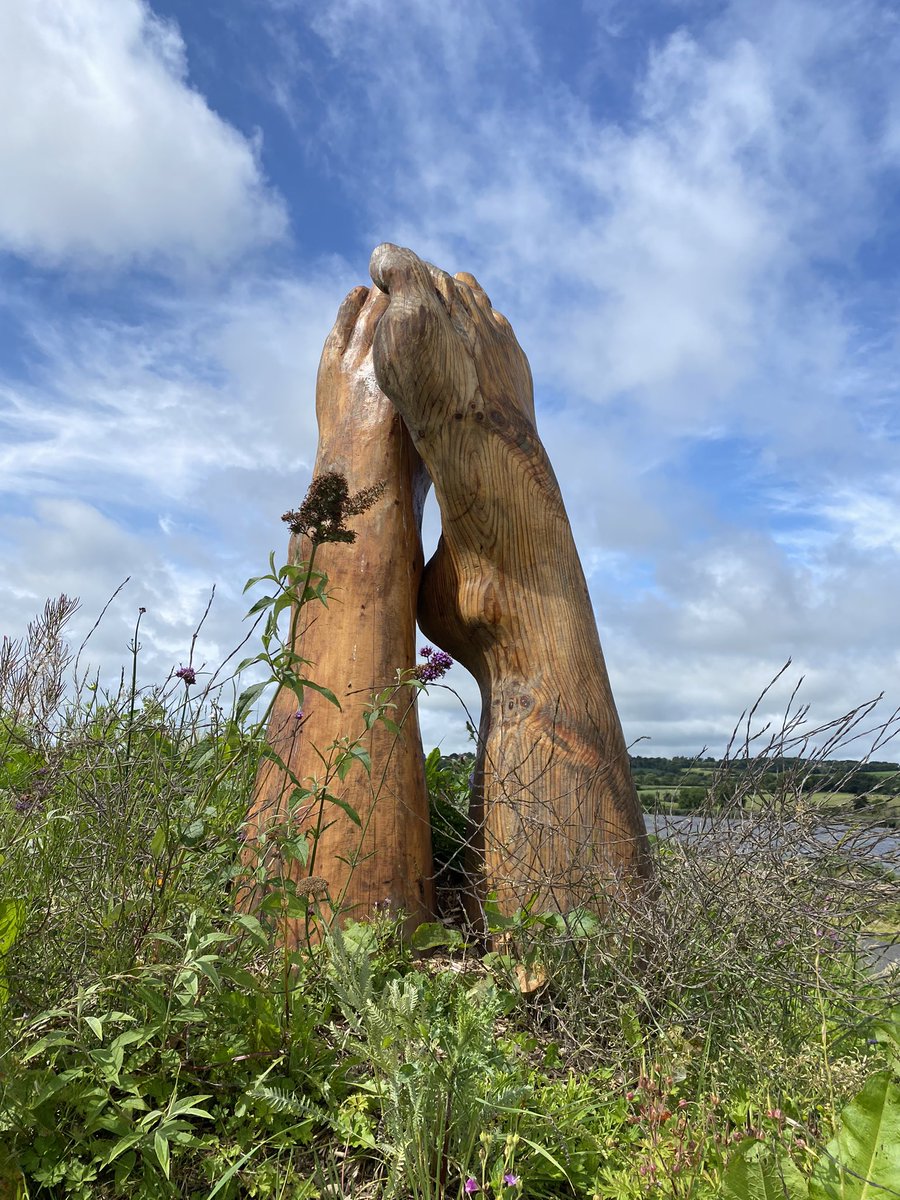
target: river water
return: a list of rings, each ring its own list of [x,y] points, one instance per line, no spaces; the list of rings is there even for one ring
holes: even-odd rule
[[[871,859],[894,873],[896,888],[893,904],[900,904],[900,831],[886,826],[837,823],[824,824],[804,828],[798,837],[800,853],[813,854],[817,849],[849,854],[854,860]],[[800,828],[787,822],[770,834],[763,824],[750,816],[746,818],[644,813],[648,832],[661,838],[674,837],[687,840],[712,839],[719,843],[733,837],[738,846],[744,841],[748,854],[762,831],[768,845],[784,850],[788,847],[778,846],[782,840],[790,841],[792,832],[798,833]],[[900,967],[900,937],[883,938],[864,936],[862,943],[875,972],[879,973],[891,966]],[[884,882],[890,886],[890,876],[886,875]]]
[[[835,849],[848,848],[857,856],[864,852],[889,866],[900,867],[900,831],[884,826],[851,825],[843,823],[824,823],[811,829],[805,826],[803,833],[805,841],[811,839],[824,848],[831,847]],[[732,818],[715,815],[707,816],[644,813],[648,832],[661,837],[723,836],[727,831],[739,836],[746,834],[753,838],[753,831],[760,828],[760,823],[751,818]],[[787,820],[782,827],[785,836],[790,837],[792,829],[799,828]]]

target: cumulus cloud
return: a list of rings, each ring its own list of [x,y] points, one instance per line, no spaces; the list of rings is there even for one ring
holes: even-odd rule
[[[280,237],[287,229],[284,205],[267,189],[253,143],[219,117],[188,83],[184,44],[176,27],[157,18],[142,0],[34,0],[0,7],[0,107],[5,115],[0,128],[0,247],[46,264],[83,263],[106,265],[137,261],[181,267],[220,263],[253,246]]]
[[[314,377],[321,347],[349,275],[341,267],[326,279],[241,280],[222,296],[202,295],[160,305],[138,324],[101,318],[35,313],[23,317],[36,367],[28,381],[0,376],[0,424],[8,436],[0,449],[3,489],[20,497],[35,494],[77,494],[84,498],[125,497],[134,505],[204,504],[210,479],[226,472],[283,473],[309,466],[315,455]]]
[[[377,172],[369,217],[372,240],[403,241],[448,269],[472,269],[511,319],[535,369],[540,426],[561,482],[594,597],[613,680],[629,736],[648,733],[670,750],[726,739],[736,716],[791,654],[826,716],[888,683],[897,629],[879,579],[897,568],[895,499],[869,483],[889,472],[895,437],[896,300],[870,279],[865,316],[848,282],[858,278],[857,257],[879,228],[886,172],[894,169],[900,94],[896,13],[876,0],[840,8],[797,0],[680,8],[680,28],[668,6],[658,42],[647,39],[645,11],[605,2],[584,6],[593,21],[592,66],[560,78],[533,24],[493,9],[460,5],[452,17],[411,0],[401,5],[325,5],[311,22],[341,70],[343,98],[329,106],[334,153],[350,181]],[[619,47],[628,51],[631,76],[617,75],[617,102],[603,86]],[[497,49],[496,25],[528,32]]]
[[[473,270],[514,323],[536,374],[540,426],[560,479],[595,602],[611,676],[628,738],[653,737],[648,753],[720,749],[740,714],[790,654],[824,717],[849,707],[897,675],[900,517],[890,474],[896,441],[896,296],[857,259],[880,229],[885,172],[896,170],[900,105],[897,15],[877,0],[842,7],[797,0],[679,7],[651,46],[642,9],[602,0],[583,5],[578,19],[593,40],[577,71],[563,74],[532,6],[398,2],[304,4],[298,0],[269,0],[264,15],[276,37],[255,67],[302,141],[353,199],[360,273],[368,246],[386,238],[408,244],[447,268]],[[209,658],[231,646],[241,607],[239,587],[281,535],[276,516],[301,495],[316,446],[312,402],[317,356],[341,294],[357,280],[342,263],[303,278],[233,278],[221,295],[158,301],[132,321],[26,318],[33,370],[1,383],[0,421],[15,450],[0,450],[0,464],[16,496],[0,535],[24,570],[0,592],[8,611],[28,616],[41,591],[86,589],[94,611],[125,573],[136,579],[102,649],[112,662],[126,647],[139,594],[149,596],[147,631],[162,648],[158,664],[179,661],[213,580],[221,585],[203,644]],[[20,184],[0,198],[0,244],[46,263],[220,262],[283,231],[284,213],[263,180],[258,147],[216,115],[188,81],[182,35],[136,0],[40,0],[0,16],[1,94],[14,118],[0,133],[0,167]],[[468,744],[455,700],[438,692],[423,716],[424,739],[455,750]],[[629,68],[605,89],[610,38],[629,49]],[[477,716],[475,687],[460,671],[453,676]],[[48,81],[41,91],[24,85],[36,70]],[[312,145],[303,105],[317,113]]]
[[[270,550],[284,554],[288,536],[278,517],[304,495],[316,449],[314,389],[318,358],[340,298],[352,281],[345,265],[334,263],[308,280],[242,279],[223,295],[174,301],[140,323],[32,313],[29,325],[32,354],[41,365],[32,380],[0,379],[0,495],[0,543],[5,561],[16,564],[0,584],[4,634],[21,630],[46,597],[64,592],[81,597],[82,611],[73,623],[74,638],[83,637],[111,595],[127,576],[131,579],[92,638],[87,657],[114,678],[124,662],[138,606],[144,606],[142,677],[161,677],[188,652],[192,633],[215,584],[216,598],[197,651],[205,660],[216,665],[243,637],[244,581],[264,570]]]

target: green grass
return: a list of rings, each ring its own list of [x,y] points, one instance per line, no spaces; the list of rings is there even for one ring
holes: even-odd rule
[[[895,795],[883,797],[879,794],[869,795],[864,806],[856,807],[857,796],[849,792],[836,792],[814,791],[803,795],[810,805],[829,811],[837,818],[870,819],[876,816],[881,819],[891,820],[900,817],[900,796]],[[689,813],[698,808],[706,810],[707,800],[698,805],[686,805],[681,798],[681,793],[700,786],[689,784],[678,786],[639,787],[638,794],[644,809]],[[765,807],[773,798],[773,792],[748,792],[744,798],[747,811],[757,811]],[[719,803],[715,803],[713,809],[726,809]]]
[[[252,917],[235,911],[244,818],[261,744],[260,726],[177,679],[137,691],[60,688],[70,668],[62,637],[66,614],[47,612],[32,641],[4,658],[0,713],[0,1195],[58,1198],[313,1198],[589,1198],[719,1196],[726,1166],[749,1137],[794,1160],[803,1175],[837,1127],[840,1110],[888,1062],[886,1044],[869,1044],[872,1021],[897,1002],[896,985],[868,977],[857,946],[874,891],[863,862],[773,858],[771,845],[655,844],[658,889],[623,905],[604,895],[593,912],[494,914],[492,949],[462,930],[427,928],[414,948],[399,939],[400,914],[328,933],[328,903],[271,884],[273,901]],[[468,770],[431,756],[429,772],[441,858],[453,861]],[[277,937],[281,912],[304,913],[320,938],[287,953]]]

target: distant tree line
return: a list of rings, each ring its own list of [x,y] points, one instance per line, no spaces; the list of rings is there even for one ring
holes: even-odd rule
[[[630,761],[633,778],[638,789],[669,788],[677,791],[679,802],[686,807],[701,804],[717,772],[727,768],[728,779],[716,783],[718,800],[730,799],[736,788],[735,777],[755,765],[752,760],[736,759],[725,761],[709,757],[703,758],[680,756],[665,757],[631,756]],[[900,764],[886,761],[868,761],[862,771],[857,760],[830,760],[810,770],[805,782],[808,792],[841,792],[860,797],[877,790],[893,793],[897,790],[895,779],[881,777],[887,775],[900,775]],[[767,775],[774,785],[779,773],[802,772],[804,761],[800,758],[783,757],[770,760],[767,765]]]

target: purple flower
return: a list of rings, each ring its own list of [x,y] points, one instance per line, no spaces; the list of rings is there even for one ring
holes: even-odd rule
[[[304,716],[304,711],[302,708],[298,708],[294,715],[294,719],[297,721],[303,720]]]
[[[464,1186],[464,1192],[467,1194],[473,1194],[481,1191],[480,1185],[472,1176],[466,1179]]]
[[[186,687],[196,683],[196,673],[193,667],[189,666],[181,666],[175,673],[176,677],[183,679]]]
[[[453,660],[449,655],[442,651],[426,645],[420,652],[421,656],[428,661],[418,665],[414,671],[416,678],[425,683],[431,683],[441,678],[453,666]]]
[[[516,1186],[520,1181],[520,1177],[511,1173],[504,1174],[503,1180],[504,1184],[510,1186]]]

